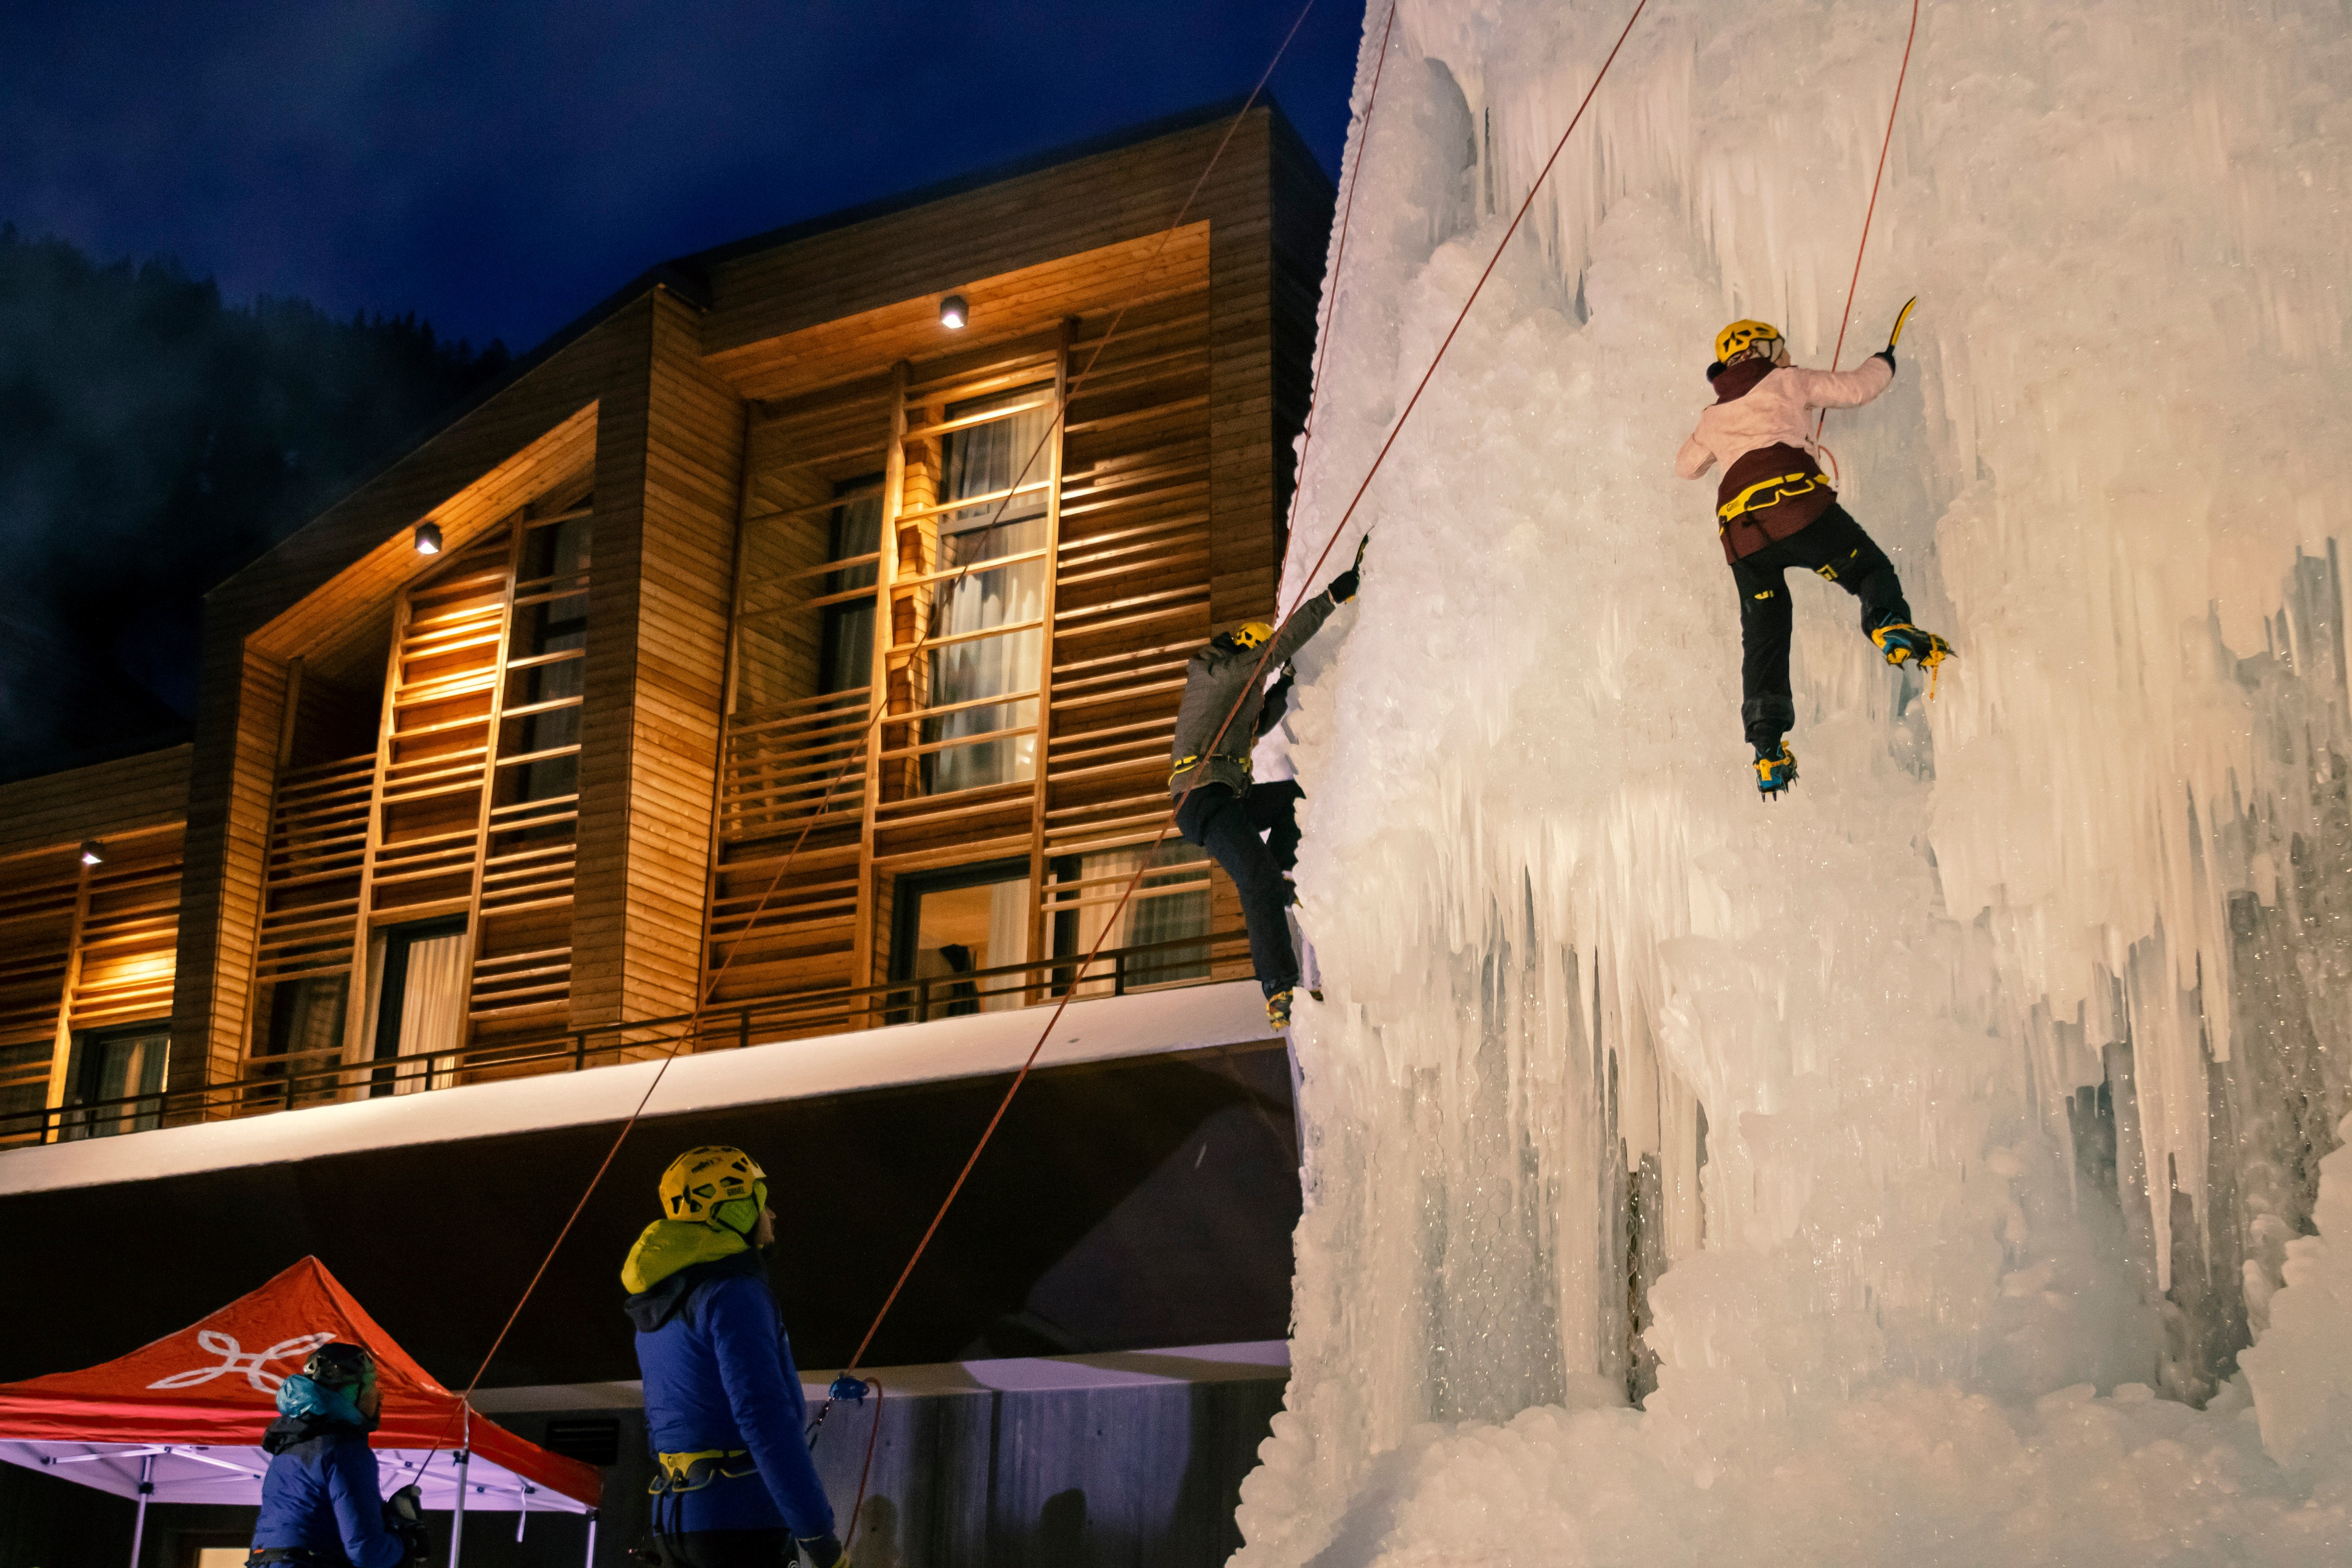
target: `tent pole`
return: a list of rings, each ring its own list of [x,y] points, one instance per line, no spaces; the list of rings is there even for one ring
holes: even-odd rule
[[[586,1512],[587,1527],[587,1542],[583,1568],[593,1568],[596,1541],[598,1515],[596,1510],[591,1509]]]
[[[144,1518],[153,1489],[152,1479],[154,1457],[151,1454],[142,1458],[134,1523],[134,1530],[129,1568],[139,1568],[143,1542]]]
[[[457,1493],[453,1513],[448,1568],[458,1568],[461,1552],[467,1481],[470,1455],[468,1449],[461,1447],[456,1453]]]

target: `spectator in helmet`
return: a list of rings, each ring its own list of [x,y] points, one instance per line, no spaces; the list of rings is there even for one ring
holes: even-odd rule
[[[768,1209],[765,1173],[745,1152],[728,1146],[700,1146],[677,1156],[658,1186],[664,1216],[646,1227],[621,1269],[642,1377],[648,1433],[660,1470],[654,1484],[653,1529],[666,1562],[675,1568],[776,1568],[802,1553],[814,1568],[834,1568],[843,1558],[833,1513],[803,1434],[808,1417],[796,1366],[760,1249],[773,1245],[775,1215]]]
[[[383,1498],[367,1436],[378,1424],[382,1402],[374,1360],[363,1347],[339,1342],[316,1348],[298,1373],[285,1377],[276,1394],[278,1415],[265,1431],[261,1446],[269,1456],[248,1565],[300,1564],[312,1568],[393,1568],[425,1558],[425,1542],[417,1517],[415,1488],[404,1488],[389,1505]]]

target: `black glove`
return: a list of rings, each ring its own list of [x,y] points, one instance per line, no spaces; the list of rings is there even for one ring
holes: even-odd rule
[[[429,1535],[425,1523],[419,1487],[413,1483],[397,1490],[383,1502],[382,1514],[386,1530],[402,1542],[404,1563],[421,1564],[429,1562],[431,1551]]]
[[[1369,542],[1369,529],[1360,539],[1351,566],[1332,579],[1327,589],[1335,605],[1352,600],[1359,591],[1364,557]]]
[[[796,1546],[813,1568],[835,1568],[843,1562],[844,1552],[840,1541],[835,1533],[828,1532],[820,1536],[796,1539]]]

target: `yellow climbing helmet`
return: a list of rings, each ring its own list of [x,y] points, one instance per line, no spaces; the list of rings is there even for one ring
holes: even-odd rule
[[[1265,622],[1251,621],[1235,627],[1228,634],[1236,647],[1244,650],[1254,649],[1266,644],[1274,634],[1274,628]]]
[[[757,1225],[761,1212],[766,1207],[767,1185],[761,1167],[742,1150],[730,1146],[707,1145],[691,1148],[675,1159],[661,1177],[659,1191],[666,1219],[706,1222],[748,1237]]]
[[[1727,365],[1759,342],[1777,342],[1782,338],[1777,328],[1767,322],[1751,319],[1742,319],[1728,324],[1717,335],[1715,341],[1716,356],[1718,362]]]

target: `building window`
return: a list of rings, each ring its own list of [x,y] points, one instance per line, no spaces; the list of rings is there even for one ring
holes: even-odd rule
[[[514,758],[500,795],[501,805],[576,795],[589,595],[586,590],[592,518],[583,515],[541,526],[526,526],[508,662],[510,671],[500,761]]]
[[[469,942],[467,918],[456,916],[385,927],[375,932],[371,944],[369,1038],[372,1059],[382,1065],[371,1076],[371,1097],[446,1086],[454,1078],[454,1065],[431,1060],[459,1049],[465,1037]]]
[[[1047,576],[1049,457],[1040,450],[1052,424],[1051,383],[947,405],[950,423],[1007,407],[1004,417],[950,432],[941,438],[940,505],[971,499],[974,503],[940,515],[938,572],[969,574],[943,582],[932,602],[928,652],[928,709],[921,731],[921,784],[927,795],[1034,779],[1036,761],[1037,687],[1044,639],[1041,619]],[[1027,694],[1027,700],[989,701]],[[1001,566],[984,563],[1024,556]]]
[[[818,692],[825,694],[866,689],[870,685],[874,647],[875,604],[872,591],[877,584],[883,509],[883,478],[877,474],[835,487],[839,501],[830,510],[828,559],[838,561],[868,557],[860,563],[829,572],[823,578],[824,595],[863,595],[845,602],[824,605],[821,612]]]
[[[1130,848],[1055,859],[1051,903],[1055,958],[1080,960],[1095,950],[1104,954],[1080,976],[1076,963],[1055,969],[1056,985],[1075,987],[1080,995],[1109,994],[1210,976],[1211,884],[1205,850],[1172,837],[1158,847],[1152,867],[1105,932],[1146,850]]]
[[[892,951],[892,981],[920,983],[901,994],[912,1006],[893,1016],[893,1021],[915,1021],[1017,1007],[1023,1004],[1026,977],[1023,973],[992,975],[978,973],[1027,962],[1031,901],[1028,861],[1011,858],[941,872],[901,877],[897,883],[896,930]]]
[[[71,1046],[67,1078],[66,1111],[59,1132],[60,1139],[71,1140],[148,1130],[160,1126],[163,1081],[169,1042],[168,1027],[160,1022],[124,1028],[76,1034]]]

